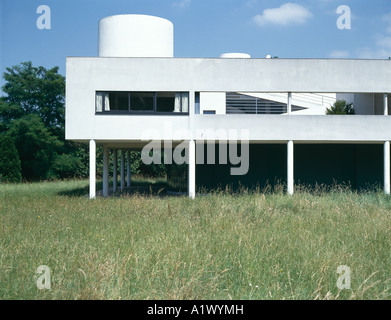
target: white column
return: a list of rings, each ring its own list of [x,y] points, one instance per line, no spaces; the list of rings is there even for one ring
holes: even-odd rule
[[[288,141],[287,148],[287,191],[289,195],[293,195],[294,191],[294,146],[293,141]]]
[[[121,178],[120,183],[121,189],[122,191],[125,187],[125,151],[123,150],[121,150]]]
[[[108,196],[109,182],[109,148],[106,146],[104,146],[103,149],[103,196],[106,197]]]
[[[389,195],[390,193],[390,141],[386,141],[384,144],[384,190],[385,194]]]
[[[96,144],[95,140],[90,140],[89,145],[89,179],[90,177],[89,195],[90,199],[95,199],[96,197]]]
[[[384,94],[384,115],[388,115],[388,94]]]
[[[127,151],[127,187],[130,188],[131,184],[131,177],[130,160],[130,151]]]
[[[288,92],[287,107],[287,114],[290,115],[292,111],[292,93],[290,92]]]
[[[117,156],[118,154],[117,149],[113,149],[113,193],[117,191],[117,187],[118,183],[117,179],[118,175],[117,168],[118,161]]]
[[[188,153],[189,157],[188,170],[188,190],[190,200],[195,198],[195,184],[196,164],[195,145],[195,141],[190,139],[189,144],[189,148]]]
[[[194,91],[190,91],[189,94],[189,113],[190,115],[194,115],[195,113],[195,93]]]

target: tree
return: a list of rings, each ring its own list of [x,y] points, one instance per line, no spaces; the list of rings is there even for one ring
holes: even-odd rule
[[[352,103],[346,104],[348,103],[344,100],[337,100],[332,107],[326,109],[326,115],[351,115],[355,114],[354,108]]]
[[[27,179],[30,180],[46,179],[53,161],[61,148],[63,144],[56,136],[52,135],[38,115],[34,114],[30,114],[13,121],[11,126],[7,134],[12,138],[18,152],[21,162],[22,176]]]
[[[21,164],[17,150],[12,139],[8,135],[0,135],[0,182],[20,182],[22,178],[21,171]]]
[[[17,105],[6,103],[4,97],[0,98],[0,133],[3,133],[8,131],[13,120],[17,119],[23,116],[25,114],[24,113],[22,109],[19,105]]]
[[[55,67],[51,69],[47,69],[41,66],[37,67],[33,67],[32,62],[24,62],[19,65],[7,68],[3,76],[6,82],[2,89],[7,95],[4,100],[11,105],[19,106],[23,110],[23,115],[30,114],[35,114],[39,115],[43,122],[50,131],[58,136],[62,134],[64,126],[65,79],[62,75],[58,74],[59,67]]]
[[[71,178],[75,178],[78,174],[78,169],[81,165],[81,159],[76,156],[72,154],[68,154],[64,153],[55,157],[52,163],[51,168],[47,176],[52,179]]]
[[[2,89],[7,96],[0,97],[0,134],[9,136],[12,140],[18,154],[23,179],[32,180],[54,178],[87,177],[89,173],[89,151],[87,145],[65,140],[65,122],[64,118],[65,92],[65,78],[58,73],[59,67],[48,69],[41,66],[35,67],[28,61],[6,69],[3,75],[5,83]],[[160,176],[166,173],[165,165],[147,166],[142,164],[140,157],[140,152],[131,151],[131,169],[134,174],[142,173],[147,175]],[[101,176],[103,169],[103,155],[102,148],[97,147],[97,174]]]
[[[6,82],[2,88],[6,96],[0,98],[0,133],[6,133],[13,141],[20,157],[22,177],[28,180],[47,178],[51,176],[59,177],[71,175],[69,171],[76,167],[80,161],[73,156],[75,148],[73,143],[65,141],[64,126],[65,78],[58,73],[59,67],[48,69],[41,66],[35,68],[31,62],[25,62],[7,69],[3,76]]]

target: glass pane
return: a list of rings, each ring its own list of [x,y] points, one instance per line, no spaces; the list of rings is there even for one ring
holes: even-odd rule
[[[200,94],[199,92],[195,92],[195,114],[200,114]]]
[[[157,95],[157,112],[180,112],[180,99],[179,101],[179,105],[176,98],[176,94],[173,92],[158,92]],[[178,111],[175,110],[179,109],[178,110]]]
[[[154,93],[152,92],[133,92],[130,94],[131,98],[131,103],[130,107],[132,111],[153,111],[154,109]]]
[[[109,110],[118,110],[127,111],[128,109],[128,93],[126,92],[110,92],[109,97],[109,104],[110,102]],[[107,108],[105,108],[106,110],[107,112]]]

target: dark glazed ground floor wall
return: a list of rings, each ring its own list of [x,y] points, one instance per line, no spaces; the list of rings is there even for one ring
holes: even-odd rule
[[[384,180],[383,173],[383,144],[294,144],[294,175],[295,185],[300,184],[307,186],[323,185],[330,186],[334,184],[348,184],[355,190],[371,189],[375,187],[383,187]],[[203,188],[207,190],[230,186],[234,191],[241,185],[251,189],[258,186],[262,189],[267,185],[286,184],[287,168],[287,144],[251,144],[249,148],[249,170],[247,174],[242,176],[230,176],[231,164],[223,165],[209,165],[205,164],[196,166],[196,183],[197,189]],[[218,155],[218,146],[216,146],[216,155]]]

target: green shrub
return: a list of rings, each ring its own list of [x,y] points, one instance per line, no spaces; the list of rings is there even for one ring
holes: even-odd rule
[[[21,173],[21,164],[18,152],[13,141],[10,137],[6,135],[2,135],[0,138],[0,182],[20,182],[22,178]]]
[[[348,104],[345,100],[337,100],[332,107],[326,109],[326,115],[354,115],[355,113],[352,102]]]
[[[53,160],[63,144],[56,136],[52,135],[38,115],[31,114],[13,121],[7,134],[11,137],[19,154],[23,178],[27,180],[31,180],[46,179]]]
[[[49,173],[49,177],[53,179],[58,179],[71,178],[77,176],[78,168],[80,167],[81,163],[80,159],[78,157],[71,154],[63,154],[56,156],[52,164],[51,169]]]

